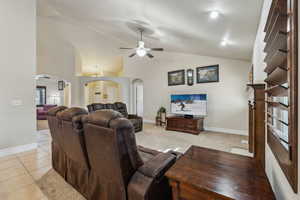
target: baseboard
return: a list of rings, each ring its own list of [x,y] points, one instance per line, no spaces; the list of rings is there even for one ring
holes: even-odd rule
[[[248,132],[247,130],[243,130],[229,129],[224,128],[210,127],[204,127],[205,130],[209,131],[218,132],[231,134],[242,135],[248,136]],[[144,123],[148,123],[155,124],[155,121],[153,120],[144,119],[143,121]]]
[[[0,157],[8,156],[11,155],[19,153],[26,151],[33,150],[31,149],[36,149],[37,147],[37,143],[34,143],[30,144],[24,145],[13,147],[2,149],[0,149]]]
[[[210,131],[219,132],[233,134],[239,135],[243,135],[248,136],[248,132],[247,130],[243,130],[229,129],[224,128],[210,127],[204,127],[205,130]]]
[[[143,119],[143,122],[148,123],[155,124],[155,121],[153,120]]]

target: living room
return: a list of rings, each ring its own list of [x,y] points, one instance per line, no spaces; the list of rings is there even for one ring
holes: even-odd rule
[[[18,2],[4,0],[0,6],[0,20],[6,29],[0,39],[2,56],[0,63],[3,76],[1,89],[7,93],[3,98],[1,120],[3,125],[0,137],[0,199],[9,199],[192,199],[299,199],[298,193],[297,100],[297,51],[298,45],[297,6],[294,0],[288,5],[285,0],[257,0],[249,2],[217,1],[175,1],[138,1],[126,2],[115,0],[103,3],[93,0],[83,1],[29,0]],[[285,9],[289,10],[289,21],[284,14]],[[286,60],[281,60],[283,52],[288,55]],[[253,189],[252,184],[260,184]],[[272,54],[274,48],[279,50]]]

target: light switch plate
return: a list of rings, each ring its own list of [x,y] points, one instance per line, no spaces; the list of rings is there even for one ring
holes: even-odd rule
[[[23,105],[23,104],[22,100],[16,99],[14,100],[12,100],[11,105],[14,106],[19,106]]]

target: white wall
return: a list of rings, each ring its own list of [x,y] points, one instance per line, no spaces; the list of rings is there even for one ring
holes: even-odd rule
[[[52,33],[47,31],[46,27],[41,25],[41,21],[38,24],[37,39],[38,37],[37,44],[37,74],[45,74],[53,76],[71,83],[71,106],[80,106],[80,100],[79,102],[80,97],[79,80],[76,76],[76,57],[77,55],[75,50],[72,45],[56,36],[56,35]]]
[[[0,104],[0,122],[1,126],[0,131],[0,149],[34,143],[36,138],[35,131],[36,127],[35,114],[35,82],[34,78],[36,67],[36,0],[30,0],[14,1],[12,0],[0,0],[0,24],[1,28],[0,47],[0,72],[1,76],[0,81],[0,89],[1,93]],[[14,100],[16,104],[22,104],[18,106],[12,106]]]
[[[185,54],[161,52],[156,54],[154,59],[142,58],[124,58],[124,76],[132,78],[138,78],[144,81],[144,119],[153,121],[160,106],[165,106],[169,112],[170,106],[170,94],[175,93],[208,93],[208,115],[204,122],[207,129],[238,133],[243,134],[247,134],[247,102],[246,86],[248,78],[248,72],[251,65],[250,62],[212,57]],[[168,81],[167,77],[168,71],[191,68],[195,70],[196,67],[201,66],[213,65],[220,64],[220,82],[214,83],[194,84],[194,86],[181,85],[179,86],[168,86]]]
[[[300,195],[294,193],[284,174],[279,165],[275,157],[267,143],[266,144],[266,153],[265,157],[266,161],[266,172],[273,189],[278,200],[293,200],[300,199]],[[254,47],[253,57],[254,69],[254,79],[255,83],[262,83],[266,76],[266,75],[263,71],[266,65],[263,61],[265,56],[265,54],[263,51],[265,44],[263,41],[265,34],[263,31],[265,26],[268,14],[272,1],[270,0],[264,0],[264,6],[262,10],[262,14],[260,23]],[[298,156],[300,156],[300,152],[298,148]],[[299,141],[298,142],[300,145],[300,137],[298,137]],[[300,175],[297,179],[300,180]]]

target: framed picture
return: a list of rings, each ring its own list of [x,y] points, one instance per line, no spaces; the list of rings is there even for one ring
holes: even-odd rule
[[[58,81],[58,89],[59,91],[63,91],[65,87],[65,82],[63,81]]]
[[[197,83],[204,83],[215,82],[219,82],[219,65],[214,65],[210,66],[200,67],[196,68],[197,78]]]
[[[178,71],[174,71],[168,72],[168,86],[183,85],[185,84],[185,70],[176,70]]]

